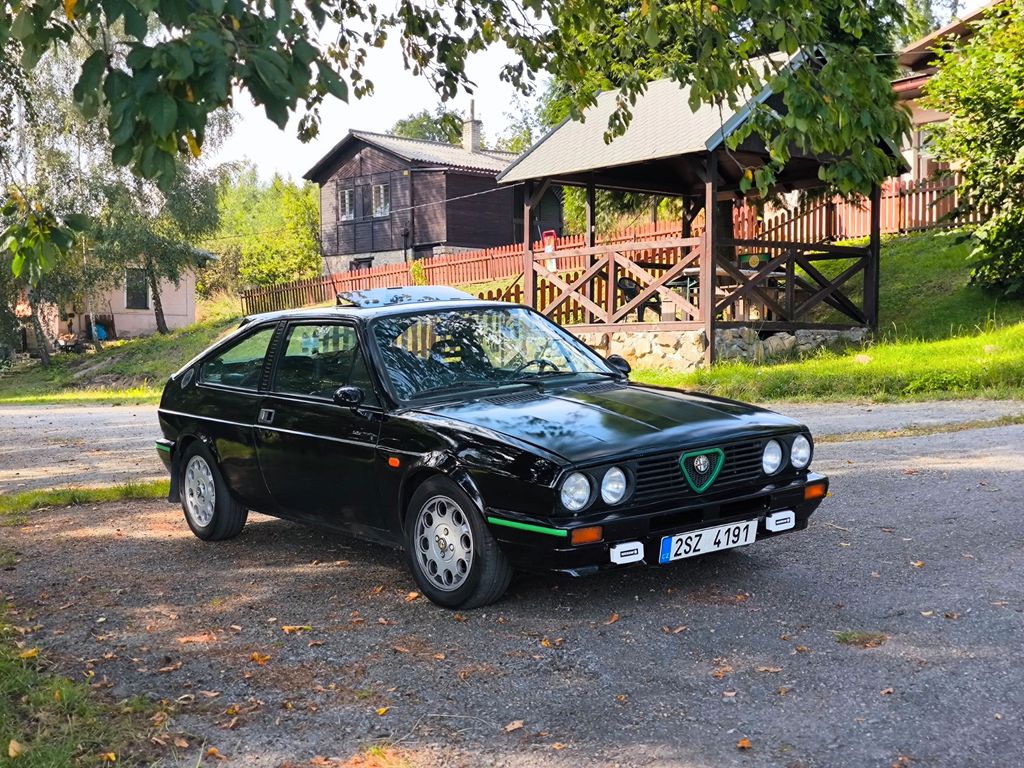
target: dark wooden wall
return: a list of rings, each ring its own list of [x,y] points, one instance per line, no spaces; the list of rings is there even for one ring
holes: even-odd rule
[[[511,188],[498,188],[494,177],[461,173],[451,169],[448,173],[447,192],[447,243],[454,246],[480,248],[513,243],[517,239],[513,228],[514,194]]]
[[[411,176],[409,164],[395,157],[371,147],[355,145],[340,161],[331,176],[321,187],[321,232],[324,255],[334,255],[399,250],[412,245]],[[390,216],[374,218],[372,208],[372,186],[381,183],[390,183]],[[354,220],[339,221],[341,192],[346,188],[354,191]],[[407,230],[411,236],[409,242],[402,234]]]
[[[446,216],[446,206],[444,202],[449,195],[446,190],[446,174],[445,170],[412,170],[414,211],[414,239],[417,246],[429,246],[443,243],[446,238],[445,220]]]

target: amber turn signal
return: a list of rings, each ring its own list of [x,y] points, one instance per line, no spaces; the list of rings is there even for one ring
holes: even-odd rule
[[[400,466],[400,460],[396,457],[389,457],[388,462],[389,467],[396,468]]]
[[[593,543],[601,541],[603,534],[603,530],[601,526],[588,527],[578,528],[571,531],[571,544],[577,545]]]
[[[804,500],[807,501],[821,499],[826,496],[826,485],[822,483],[816,483],[805,486],[804,493]]]

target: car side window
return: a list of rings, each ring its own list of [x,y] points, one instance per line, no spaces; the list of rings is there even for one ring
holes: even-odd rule
[[[376,400],[364,354],[360,347],[355,327],[333,323],[292,324],[287,333],[284,352],[278,361],[273,388],[276,392],[311,396],[330,399],[338,388],[344,386],[356,386],[363,390],[365,404],[375,404]]]
[[[247,336],[203,363],[200,373],[200,383],[228,386],[254,391],[258,389],[263,365],[274,333],[274,326],[270,326]]]

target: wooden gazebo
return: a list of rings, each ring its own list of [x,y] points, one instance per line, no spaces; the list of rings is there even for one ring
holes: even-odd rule
[[[739,189],[744,170],[762,165],[768,156],[764,144],[751,139],[732,151],[724,140],[747,118],[753,105],[761,101],[782,112],[784,105],[766,89],[737,111],[711,104],[690,110],[688,90],[669,80],[653,81],[632,109],[633,119],[625,134],[606,144],[604,136],[617,93],[603,93],[581,121],[565,120],[498,175],[499,184],[524,184],[523,301],[581,333],[704,331],[704,363],[715,360],[715,329],[752,327],[760,333],[808,329],[877,328],[878,318],[879,270],[879,190],[871,194],[871,237],[867,247],[838,246],[827,242],[800,242],[738,237],[734,229],[734,206],[743,199]],[[595,190],[599,188],[681,198],[683,215],[676,235],[632,243],[598,244],[595,226]],[[531,243],[531,210],[552,184],[586,188],[588,226],[583,247],[546,252],[533,250]],[[795,154],[777,179],[781,192],[818,186],[819,158]]]

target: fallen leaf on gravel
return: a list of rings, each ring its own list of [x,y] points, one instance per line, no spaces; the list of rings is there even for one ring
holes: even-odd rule
[[[894,688],[890,687],[880,690],[880,694],[884,696],[892,695],[894,692]]]
[[[464,622],[467,620],[465,616],[459,613],[455,613],[453,616],[453,619],[458,622]]]
[[[229,716],[234,716],[240,713],[240,707],[236,704],[231,704],[225,709],[225,714]]]
[[[117,763],[117,758],[116,753],[112,752],[106,752],[100,754],[100,758],[102,762],[107,763]]]
[[[729,665],[723,664],[715,669],[711,673],[713,677],[720,680],[724,678],[729,673],[733,672],[733,668]]]
[[[904,768],[909,765],[913,760],[913,758],[907,755],[899,754],[895,761],[891,764],[890,768]]]
[[[23,660],[27,660],[36,658],[39,654],[39,648],[32,648],[19,653],[18,658]]]
[[[890,527],[882,527],[880,530],[885,533],[891,534],[895,532],[895,529]]]
[[[615,622],[619,621],[620,617],[618,613],[613,612],[608,620],[603,623],[606,625],[610,625],[615,623]]]
[[[312,626],[308,625],[285,625],[281,628],[284,633],[288,634],[292,634],[299,633],[305,631],[312,631]]]
[[[239,625],[230,625],[229,629],[233,631],[234,632],[241,632],[243,628]]]
[[[626,703],[629,697],[625,694],[619,694],[615,696],[615,700],[620,703]]]
[[[312,648],[321,646],[325,643],[324,642],[320,640],[310,640],[307,647]]]
[[[736,745],[736,748],[740,750],[748,750],[752,748],[752,744],[748,738],[744,737],[739,740]]]
[[[443,653],[435,653],[433,656],[434,659],[438,661],[444,661],[446,657],[447,656]]]
[[[761,666],[756,669],[757,672],[762,673],[768,673],[772,674],[781,672],[783,671],[781,667]]]
[[[182,663],[183,662],[179,661],[174,663],[158,668],[157,672],[163,674],[164,674],[176,671],[182,667]]]
[[[806,646],[802,645],[798,645],[793,649],[797,653],[807,653],[811,650]]]
[[[260,666],[265,666],[269,660],[271,656],[254,651],[250,656],[250,660]]]
[[[216,747],[209,747],[206,752],[206,758],[211,759],[224,760],[228,759],[223,755],[222,755]]]
[[[545,648],[559,647],[563,644],[564,640],[563,638],[556,638],[554,641],[550,640],[545,636],[541,641],[541,646]]]
[[[405,654],[409,653],[409,649],[405,647],[396,645],[392,647],[392,650],[396,652],[396,653]]]
[[[924,561],[918,560],[917,561],[913,561],[910,563],[913,567],[917,568],[921,568],[925,565]]]
[[[924,617],[931,617],[934,615],[934,611],[928,610],[930,611],[921,611],[920,614]]]
[[[230,730],[234,730],[238,726],[239,722],[239,718],[234,716],[231,720],[226,723],[219,725],[223,729]]]
[[[881,578],[881,574],[877,571],[873,571],[870,575],[874,578]]]
[[[957,620],[961,617],[959,613],[950,611],[945,613],[944,617],[949,620]]]
[[[556,742],[550,746],[552,749],[558,751],[562,750],[566,748],[566,745],[560,742]]]
[[[178,637],[176,640],[179,644],[199,644],[212,643],[218,641],[216,636],[213,632],[205,631],[197,634]]]
[[[780,687],[777,691],[777,695],[783,696],[787,695],[790,691],[791,689],[787,687]]]
[[[221,691],[200,691],[200,695],[206,698],[211,699],[216,698],[221,695]]]
[[[734,690],[727,690],[722,693],[723,697],[728,699],[735,698],[738,692]]]
[[[185,739],[179,736],[174,738],[173,742],[176,747],[180,749],[186,749],[190,747],[189,742]]]
[[[317,755],[311,759],[310,764],[313,768],[330,768],[340,765],[337,761],[325,757],[320,755]]]
[[[8,754],[9,758],[14,759],[22,755],[24,747],[17,741],[13,739],[9,741],[8,748]]]
[[[408,593],[405,597],[404,602],[409,603],[417,600],[421,595],[417,592],[413,591]]]
[[[523,728],[524,724],[524,720],[514,720],[507,724],[504,728],[505,732],[512,732]]]
[[[383,716],[387,714],[390,710],[390,706],[386,706],[377,709],[376,712],[378,716]]]
[[[996,607],[1005,607],[1009,604],[1008,601],[1002,600],[998,600],[1000,601],[994,601],[990,604]]]
[[[377,621],[378,624],[384,626],[390,626],[397,625],[397,622],[386,619],[387,618],[380,617]]]

